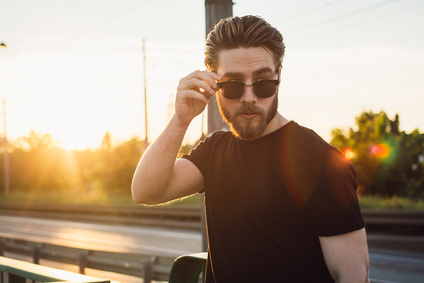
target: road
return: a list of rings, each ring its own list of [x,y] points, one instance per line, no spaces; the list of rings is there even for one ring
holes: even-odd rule
[[[398,251],[383,249],[376,249],[370,248],[370,259],[371,263],[370,274],[370,278],[375,280],[378,282],[390,283],[394,282],[411,283],[424,283],[424,254]]]
[[[178,256],[182,254],[193,253],[201,252],[201,233],[186,231],[167,230],[162,228],[140,227],[133,227],[114,225],[97,224],[52,220],[6,216],[0,216],[0,235],[6,237],[10,237],[29,240],[39,242],[93,250],[102,250],[122,253],[127,252]]]
[[[190,253],[196,253],[201,251],[201,232],[169,230],[160,228],[142,227],[133,227],[114,225],[94,224],[41,219],[6,216],[0,216],[0,236],[11,237],[59,245],[63,245],[94,250],[104,250],[118,252],[129,252],[177,256]],[[390,283],[398,282],[413,283],[424,283],[424,254],[398,251],[386,249],[379,249],[370,247],[370,254],[371,265],[370,276],[373,282]]]

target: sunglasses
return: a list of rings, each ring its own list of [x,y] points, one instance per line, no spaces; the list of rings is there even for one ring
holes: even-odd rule
[[[233,100],[238,99],[242,96],[244,92],[244,88],[247,86],[252,86],[254,90],[255,95],[260,98],[268,98],[272,96],[276,93],[276,89],[280,82],[279,80],[270,80],[263,79],[256,81],[251,84],[246,84],[240,81],[231,80],[217,83],[218,87],[222,90],[222,93],[225,98]]]

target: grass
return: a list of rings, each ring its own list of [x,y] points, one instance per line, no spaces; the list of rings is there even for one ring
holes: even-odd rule
[[[393,197],[387,198],[372,196],[360,196],[359,199],[360,207],[363,209],[373,209],[406,210],[424,210],[424,199],[415,199],[403,197],[399,197],[395,196]]]
[[[62,192],[58,191],[38,192],[29,192],[25,193],[12,191],[8,196],[0,195],[0,202],[32,202],[55,203],[80,204],[125,204],[134,205],[130,191],[126,194],[121,193],[119,194],[107,192],[101,189],[90,189],[92,190]],[[194,195],[182,199],[171,202],[167,205],[184,206],[200,206],[201,202],[201,195]]]
[[[56,191],[24,193],[20,192],[12,192],[7,196],[0,196],[0,202],[47,202],[81,204],[134,204],[129,189],[127,194],[114,194],[98,188],[94,188],[89,190],[78,190],[63,192]],[[398,209],[405,210],[424,210],[424,199],[415,199],[403,197],[396,197],[387,198],[372,196],[359,196],[359,202],[362,209]],[[200,206],[202,201],[200,194],[171,202],[167,205],[180,206]]]
[[[48,203],[55,202],[53,203],[88,204],[100,204],[104,203],[123,204],[128,204],[133,203],[130,192],[127,194],[115,194],[107,193],[101,190],[95,190],[75,191],[68,191],[64,192],[58,191],[49,191],[45,192],[39,191],[22,193],[24,192],[14,192],[12,191],[9,195],[0,197],[0,201],[13,202],[44,202]]]

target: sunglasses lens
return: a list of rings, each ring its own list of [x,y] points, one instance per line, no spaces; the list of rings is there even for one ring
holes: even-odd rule
[[[280,82],[277,80],[259,80],[252,84],[254,89],[255,95],[260,98],[268,98],[274,95],[276,91],[277,86]],[[245,84],[243,82],[233,81],[226,82],[222,82],[217,85],[221,88],[223,96],[228,99],[239,99],[243,95],[244,91]]]
[[[230,99],[237,99],[241,97],[243,93],[244,89],[244,84],[239,82],[226,82],[222,87],[222,93],[225,98]]]
[[[261,98],[266,98],[270,97],[275,94],[276,90],[276,85],[274,81],[258,81],[254,83],[254,89],[256,96],[260,97]]]

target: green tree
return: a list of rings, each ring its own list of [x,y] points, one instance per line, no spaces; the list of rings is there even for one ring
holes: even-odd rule
[[[380,113],[364,112],[356,118],[356,129],[350,128],[347,132],[340,129],[334,129],[332,132],[332,139],[331,144],[346,154],[345,155],[354,165],[358,172],[359,193],[384,196],[393,196],[395,195],[413,197],[424,197],[424,173],[423,169],[424,149],[424,135],[417,130],[409,134],[399,130],[399,117],[397,114],[394,119],[390,120],[385,112]]]

